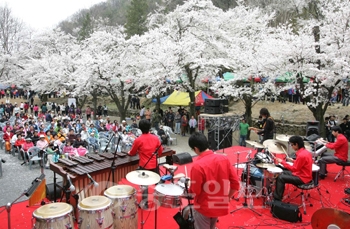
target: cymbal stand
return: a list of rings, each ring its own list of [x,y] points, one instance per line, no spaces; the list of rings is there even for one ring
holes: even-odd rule
[[[249,186],[250,170],[250,163],[251,159],[250,157],[251,151],[249,151],[248,154],[247,171],[247,176],[244,196],[244,203],[242,204],[243,206],[232,211],[229,213],[231,214],[242,209],[248,209],[252,211],[260,216],[261,216],[261,214],[255,210],[254,211],[252,202],[254,201],[251,201],[250,208],[247,203],[247,198],[249,190]],[[250,193],[250,198],[252,198],[251,195]]]

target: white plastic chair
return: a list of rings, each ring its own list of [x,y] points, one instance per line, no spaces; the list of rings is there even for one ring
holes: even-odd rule
[[[34,146],[34,147],[29,148],[27,152],[27,155],[29,159],[29,166],[30,170],[31,170],[33,162],[38,161],[40,164],[40,160],[41,162],[45,156],[45,155],[40,156],[39,153],[42,150],[39,148]],[[42,163],[44,163],[43,161]]]

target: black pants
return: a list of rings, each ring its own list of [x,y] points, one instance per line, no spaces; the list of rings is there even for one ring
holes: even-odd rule
[[[285,189],[285,185],[286,183],[296,185],[300,185],[305,183],[298,177],[293,175],[292,176],[292,172],[288,170],[285,170],[277,177],[276,186],[274,193],[274,199],[277,200],[281,201],[283,197],[283,194]]]

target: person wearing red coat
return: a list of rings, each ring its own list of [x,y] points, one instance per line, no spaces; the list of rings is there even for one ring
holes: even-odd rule
[[[12,128],[8,127],[7,126],[6,131],[3,136],[3,140],[5,141],[5,152],[6,152],[10,153],[11,149],[11,145],[10,140],[12,139],[13,135],[12,131],[11,133],[11,129]]]

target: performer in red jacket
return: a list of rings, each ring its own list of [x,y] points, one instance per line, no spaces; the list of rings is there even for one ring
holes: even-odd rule
[[[333,143],[329,142],[324,142],[326,147],[335,151],[334,154],[329,152],[324,153],[321,158],[318,161],[320,168],[320,179],[324,179],[327,174],[327,164],[346,162],[348,159],[348,142],[346,138],[342,133],[342,130],[340,126],[334,126],[331,128],[332,134],[336,139],[337,140]]]

